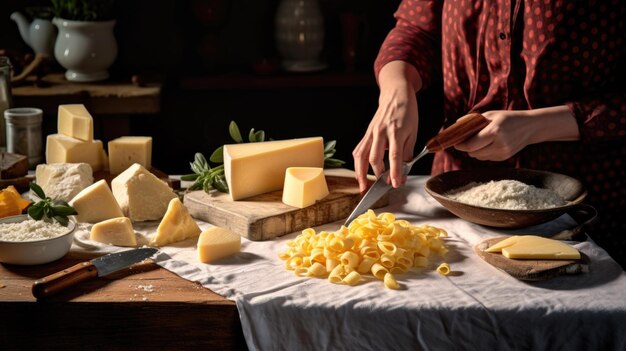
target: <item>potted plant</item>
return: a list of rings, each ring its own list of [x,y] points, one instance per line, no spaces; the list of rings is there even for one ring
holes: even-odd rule
[[[65,76],[67,80],[86,82],[104,80],[109,77],[108,69],[117,57],[117,43],[113,33],[113,28],[115,24],[113,9],[115,0],[51,0],[54,14],[53,23],[58,27],[59,31],[54,49],[54,55],[60,65],[67,69]]]

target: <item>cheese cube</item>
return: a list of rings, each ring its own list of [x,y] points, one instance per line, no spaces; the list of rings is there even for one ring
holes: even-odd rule
[[[177,197],[170,200],[167,210],[157,229],[157,234],[150,243],[151,246],[162,246],[181,241],[198,236],[201,231],[199,227],[178,197]]]
[[[96,223],[107,219],[124,216],[106,181],[103,179],[82,190],[68,203],[75,208],[78,214],[75,217],[78,222]]]
[[[296,207],[301,208],[307,207],[314,204],[317,200],[321,200],[329,194],[329,192],[325,177],[323,168],[311,167],[289,167],[286,171],[282,200],[285,204]]]
[[[96,241],[107,244],[119,246],[137,246],[136,236],[130,219],[126,217],[117,217],[96,223],[93,226],[90,233],[90,239]]]
[[[72,104],[70,105],[59,105],[58,112],[58,133],[84,141],[93,141],[93,118],[83,104]]]
[[[42,189],[47,196],[53,199],[60,199],[69,202],[81,191],[92,184],[94,179],[90,165],[86,163],[57,163],[53,164],[43,164],[37,165],[35,173],[36,178],[36,182]]]
[[[142,166],[136,163],[113,179],[111,183],[113,193],[125,216],[129,217],[133,221],[137,221],[160,220],[164,215],[168,207],[170,200],[177,197],[177,196],[168,185]]]
[[[323,141],[321,137],[251,143],[224,145],[223,153],[225,177],[229,187],[231,199],[238,200],[281,189],[284,184],[285,172],[288,167],[323,167],[324,160]]]
[[[101,140],[83,141],[60,134],[52,134],[47,136],[46,149],[46,163],[88,163],[94,172],[103,169],[103,146]]]
[[[240,251],[241,243],[241,236],[227,229],[218,227],[213,227],[206,230],[201,233],[197,244],[198,256],[199,261],[203,263],[211,263],[222,258],[232,255]]]
[[[575,248],[567,244],[557,240],[531,235],[524,235],[522,236],[512,236],[493,245],[485,250],[486,252],[495,253],[501,252],[503,256],[513,259],[580,259],[580,252]]]
[[[113,140],[108,143],[109,163],[109,169],[111,174],[119,174],[135,163],[139,163],[147,169],[151,169],[152,143],[152,137],[138,136],[125,136]]]

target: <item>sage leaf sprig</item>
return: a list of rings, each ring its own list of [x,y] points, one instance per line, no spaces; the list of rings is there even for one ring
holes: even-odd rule
[[[30,188],[40,200],[29,206],[27,211],[29,216],[35,220],[40,220],[44,218],[47,218],[55,220],[62,225],[66,226],[69,221],[68,216],[74,215],[78,214],[75,209],[62,199],[52,199],[46,196],[42,188],[37,183],[32,182],[28,184]]]
[[[209,157],[209,161],[219,165],[215,167],[211,167],[202,153],[196,153],[194,157],[194,161],[190,163],[191,169],[194,173],[182,176],[180,180],[189,181],[195,181],[187,190],[204,190],[206,193],[213,189],[227,193],[229,192],[228,185],[225,179],[223,164],[223,146],[219,146]],[[337,168],[342,166],[346,162],[332,157],[336,154],[336,140],[332,140],[325,143],[324,148],[324,167],[329,168]],[[249,143],[259,142],[263,142],[267,140],[274,140],[270,138],[266,139],[266,135],[265,131],[251,128],[247,135]],[[228,130],[230,137],[235,143],[245,143],[241,132],[236,122],[231,120]]]

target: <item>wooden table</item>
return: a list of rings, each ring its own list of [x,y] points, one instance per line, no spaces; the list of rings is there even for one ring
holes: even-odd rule
[[[145,263],[105,277],[86,282],[43,301],[37,301],[31,294],[31,287],[34,280],[63,269],[89,258],[77,253],[70,252],[67,256],[53,263],[36,266],[21,266],[0,264],[0,350],[82,350],[86,349],[129,350],[246,350],[236,304],[195,283],[185,280],[153,263]]]

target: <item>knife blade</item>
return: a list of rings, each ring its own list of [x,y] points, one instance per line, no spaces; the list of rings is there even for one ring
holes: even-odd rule
[[[45,277],[37,280],[33,283],[32,290],[33,297],[42,298],[52,295],[69,287],[84,281],[98,277],[102,277],[129,267],[135,264],[143,261],[155,255],[159,250],[155,248],[138,248],[105,255],[88,261],[79,263],[73,266]]]
[[[471,113],[458,119],[455,123],[438,134],[429,140],[423,150],[415,157],[411,160],[403,164],[403,175],[408,175],[413,165],[422,157],[431,152],[442,150],[466,140],[484,128],[490,121],[479,113]],[[355,219],[360,215],[365,212],[393,187],[387,182],[391,171],[387,170],[379,176],[375,182],[366,193],[347,219],[344,224],[346,227]]]

